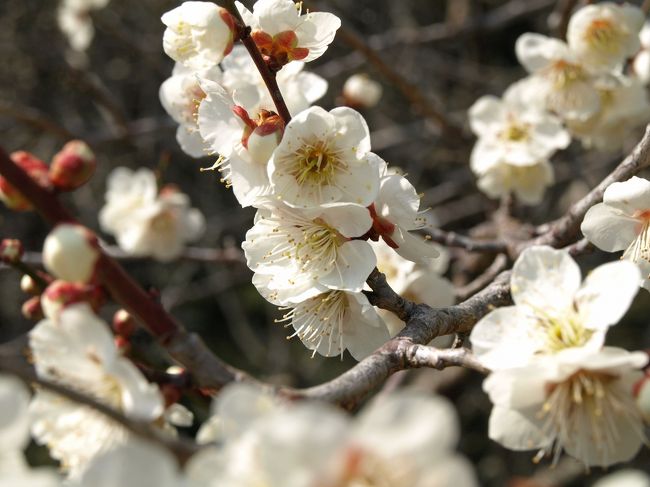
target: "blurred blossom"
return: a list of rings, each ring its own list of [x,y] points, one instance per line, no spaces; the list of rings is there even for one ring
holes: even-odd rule
[[[641,30],[639,35],[641,47],[641,50],[635,56],[632,66],[634,76],[639,79],[642,84],[647,85],[650,83],[650,22],[646,22]]]
[[[90,12],[96,10],[104,8],[109,2],[109,0],[61,0],[57,12],[57,20],[60,30],[65,34],[72,49],[76,51],[85,51],[91,44],[95,32]]]
[[[364,74],[354,74],[347,79],[344,84],[342,93],[344,98],[345,104],[353,108],[364,109],[372,108],[378,104],[381,98],[383,90],[381,84],[368,76]]]

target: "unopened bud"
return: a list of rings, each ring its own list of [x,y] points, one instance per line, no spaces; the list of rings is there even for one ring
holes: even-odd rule
[[[0,243],[0,262],[8,264],[12,264],[20,262],[24,253],[24,249],[22,244],[20,240],[14,239],[3,239]]]
[[[20,286],[21,290],[26,294],[35,295],[39,294],[39,287],[31,276],[26,274],[21,277]]]
[[[96,160],[93,152],[85,142],[78,140],[74,140],[67,143],[53,158],[49,171],[50,180],[55,187],[62,191],[71,191],[85,184],[91,177],[95,171],[96,167]]]
[[[29,299],[23,303],[21,310],[23,316],[30,320],[37,321],[43,319],[44,316],[42,307],[41,306],[41,301],[39,296],[34,296]]]
[[[135,320],[131,314],[127,310],[121,309],[114,314],[112,322],[112,326],[114,331],[116,335],[122,336],[126,338],[130,338],[135,331],[137,326]]]
[[[256,162],[266,165],[275,150],[279,144],[282,138],[284,130],[284,121],[277,115],[273,114],[260,123],[253,131],[248,138],[248,151],[252,159]]]
[[[634,395],[635,395],[638,408],[645,422],[650,425],[650,372],[646,372],[646,376],[637,382],[634,387]]]
[[[364,74],[355,74],[347,79],[343,87],[343,95],[345,104],[351,107],[356,108],[365,109],[370,108],[378,104],[383,92],[381,84],[373,80]]]
[[[44,188],[51,188],[51,184],[48,176],[48,167],[45,163],[26,151],[17,151],[10,155],[11,160],[31,177],[38,185]],[[34,207],[22,194],[7,181],[4,177],[0,176],[0,198],[8,208],[18,211],[25,211],[30,210]]]
[[[45,239],[43,251],[43,262],[46,269],[59,279],[71,282],[88,282],[94,277],[95,269],[100,253],[97,240],[93,233],[82,226],[74,224],[59,224]]]
[[[124,354],[128,353],[131,347],[131,344],[129,340],[123,336],[119,335],[117,335],[114,339],[114,343],[117,349],[121,351]]]
[[[56,280],[46,288],[41,297],[41,303],[43,310],[45,316],[51,319],[56,319],[63,309],[71,305],[84,302],[88,303],[96,313],[104,302],[103,292],[98,286],[75,282],[69,282],[61,280]]]

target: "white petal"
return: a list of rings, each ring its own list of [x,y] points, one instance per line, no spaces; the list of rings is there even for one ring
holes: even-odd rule
[[[613,252],[626,249],[637,236],[640,224],[639,220],[626,215],[622,211],[604,203],[600,203],[595,205],[588,210],[580,227],[583,234],[589,241],[602,250]]]
[[[608,205],[617,209],[629,216],[634,216],[635,213],[650,210],[650,181],[634,176],[625,182],[616,182],[611,184],[606,190],[603,197],[603,202]]]
[[[492,411],[489,421],[489,430],[488,434],[489,438],[510,449],[516,451],[536,449],[545,447],[550,443],[550,439],[544,435],[541,425],[534,421],[531,417],[513,409],[495,406]]]
[[[476,135],[481,136],[489,134],[494,134],[501,127],[506,114],[502,101],[497,97],[489,95],[479,98],[472,106],[469,110],[469,120],[471,129]]]
[[[569,48],[565,43],[557,39],[553,39],[540,34],[530,33],[525,33],[518,38],[516,42],[515,49],[517,57],[522,65],[531,73],[537,72],[547,66],[554,60],[559,59],[563,59],[569,56]]]

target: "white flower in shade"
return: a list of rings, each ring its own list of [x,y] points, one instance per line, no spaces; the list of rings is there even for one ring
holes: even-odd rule
[[[249,54],[244,46],[238,45],[222,63],[223,75],[221,83],[238,105],[242,106],[250,113],[255,114],[262,109],[275,112],[276,108],[264,81]],[[296,61],[282,68],[276,75],[276,80],[290,114],[296,114],[308,108],[326,93],[328,84],[325,79],[313,73],[303,71],[305,63]]]
[[[175,459],[170,452],[157,445],[148,443],[138,440],[129,440],[126,444],[117,446],[98,455],[91,461],[76,485],[80,487],[180,487],[187,485],[182,482],[182,477]]]
[[[650,374],[646,373],[645,377],[638,381],[635,385],[634,393],[637,401],[637,405],[643,417],[645,422],[650,425]]]
[[[420,198],[415,189],[406,178],[400,175],[387,173],[381,178],[379,190],[376,198],[369,209],[373,219],[373,237],[380,237],[400,255],[406,259],[419,263],[426,264],[429,260],[438,256],[438,248],[426,242],[425,238],[417,236],[409,232],[424,227],[425,221],[419,214]],[[385,167],[385,162],[372,154],[372,159],[379,159],[378,165]]]
[[[377,259],[377,269],[385,275],[388,283],[395,292],[405,298],[417,303],[423,303],[435,308],[439,308],[453,305],[455,301],[454,285],[441,275],[446,271],[449,260],[448,252],[442,247],[434,243],[428,244],[434,246],[439,253],[438,258],[428,260],[427,264],[417,264],[402,257],[383,242],[369,242],[375,252]],[[378,311],[388,327],[391,336],[395,336],[404,327],[404,323],[391,312],[379,309]]]
[[[377,105],[381,98],[383,90],[381,84],[368,76],[364,74],[354,74],[347,79],[343,86],[342,92],[346,105],[350,106],[354,108],[365,109],[371,108]]]
[[[479,178],[477,184],[479,189],[491,198],[500,198],[509,194],[514,193],[521,202],[528,205],[535,205],[542,201],[545,191],[554,181],[554,173],[552,165],[545,159],[533,165],[527,166],[512,165],[502,161],[482,172],[477,174]]]
[[[601,108],[595,115],[584,121],[568,121],[567,125],[572,135],[580,139],[585,148],[594,148],[601,151],[613,151],[621,149],[629,134],[636,128],[650,121],[650,105],[646,88],[636,79],[621,76],[608,79],[596,84],[601,97]]]
[[[210,2],[194,1],[188,1],[165,13],[161,18],[166,27],[163,37],[163,46],[165,53],[175,61],[195,70],[210,68],[216,65],[232,50],[234,39],[234,19],[226,10]]]
[[[594,483],[592,487],[650,487],[650,476],[646,473],[640,470],[630,469],[622,469],[603,477]]]
[[[336,32],[341,24],[340,19],[331,13],[321,12],[311,12],[301,15],[300,7],[291,0],[259,0],[254,4],[252,13],[239,2],[235,2],[243,18],[245,23],[252,28],[252,36],[262,55],[280,67],[293,60],[311,61],[321,56],[333,40]]]
[[[202,235],[205,225],[204,218],[200,211],[191,207],[188,196],[180,192],[174,187],[164,187],[158,194],[155,176],[150,170],[142,168],[136,172],[122,167],[116,169],[109,175],[106,202],[99,215],[100,225],[104,231],[114,235],[120,248],[132,256],[151,256],[162,261],[167,261],[177,257],[183,250],[187,242],[195,240]]]
[[[237,199],[242,206],[256,205],[265,197],[271,195],[271,188],[268,176],[268,161],[281,140],[284,129],[284,123],[278,115],[267,111],[252,112],[253,119],[242,106],[236,105],[232,98],[221,85],[207,80],[201,80],[201,84],[206,96],[199,109],[198,116],[198,123],[202,138],[213,152],[218,153],[220,158],[215,165],[222,173],[226,182],[230,184]]]
[[[354,239],[365,234],[372,224],[368,210],[360,205],[334,203],[310,210],[301,211],[279,205],[259,210],[253,227],[246,233],[246,240],[242,245],[249,267],[256,273],[270,276],[269,289],[279,291],[278,300],[286,301],[281,295],[286,293],[297,302],[321,293],[323,287],[335,290],[361,291],[366,279],[377,263],[371,247],[366,241]]]
[[[96,237],[88,230],[80,225],[64,223],[56,226],[45,239],[43,249],[43,263],[46,269],[58,278],[70,282],[88,282],[93,278],[97,262],[100,256],[99,248]]]
[[[547,109],[554,112],[563,119],[585,119],[597,112],[600,106],[600,95],[592,83],[592,77],[565,43],[559,40],[532,33],[526,33],[519,37],[515,47],[517,56],[521,64],[534,76],[529,79],[527,88],[529,92],[536,92],[535,98],[541,99]]]
[[[632,75],[645,85],[650,84],[650,22],[646,22],[641,30],[640,34],[639,34],[641,49],[636,55],[632,64]]]
[[[571,140],[560,119],[546,111],[538,109],[526,99],[524,90],[521,84],[516,84],[507,90],[502,99],[492,96],[483,96],[473,104],[469,111],[470,126],[479,139],[473,149],[471,157],[471,167],[474,172],[481,173],[500,163],[507,163],[514,166],[531,166],[549,158],[558,150],[566,148]]]
[[[128,417],[143,421],[156,421],[163,412],[162,396],[156,386],[147,382],[138,369],[127,359],[121,356],[116,348],[108,325],[98,318],[87,304],[71,305],[62,311],[57,321],[47,319],[39,322],[30,333],[30,345],[35,367],[39,376],[78,390],[123,413]],[[33,418],[32,433],[38,442],[47,444],[53,457],[61,461],[64,468],[74,477],[80,474],[95,455],[125,441],[130,435],[124,428],[93,409],[70,401],[48,392],[38,390],[29,409]]]
[[[642,286],[650,290],[650,181],[635,176],[627,181],[613,183],[605,190],[602,203],[597,204],[588,210],[581,225],[581,231],[589,241],[602,250],[609,252],[624,250],[622,258],[635,263],[641,271],[643,281]]]
[[[580,349],[597,350],[602,347],[607,329],[618,322],[627,310],[638,290],[639,274],[637,267],[627,262],[615,262],[602,265],[591,272],[582,284],[580,269],[567,252],[543,246],[535,246],[525,250],[516,261],[512,271],[511,290],[514,305],[493,310],[479,321],[472,330],[470,337],[474,352],[480,361],[487,367],[494,370],[522,366],[537,357],[552,355],[567,349]]]
[[[589,70],[597,71],[609,71],[621,68],[627,58],[632,57],[640,48],[639,32],[643,24],[645,15],[639,7],[628,4],[620,5],[610,2],[605,2],[592,5],[588,5],[578,10],[572,15],[568,24],[567,35],[567,41],[570,48]]]
[[[66,36],[71,47],[76,51],[85,51],[89,46],[94,36],[94,28],[90,12],[96,10],[103,8],[108,4],[109,0],[62,0],[57,10],[57,22],[60,29]]]
[[[370,140],[368,127],[364,119],[358,112],[346,107],[336,108],[328,112],[319,107],[312,107],[295,116],[286,127],[282,141],[273,154],[268,169],[274,194],[291,206],[307,208],[333,202],[348,202],[366,206],[370,205],[377,195],[379,184],[379,169],[374,158],[370,157]]]
[[[165,110],[179,125],[176,134],[176,138],[182,150],[190,156],[198,158],[208,156],[209,148],[200,136],[198,125],[198,112],[201,102],[206,96],[199,83],[199,77],[210,79],[219,79],[221,75],[217,68],[203,71],[198,73],[177,63],[174,68],[172,76],[163,82],[159,91],[160,101]]]
[[[556,463],[563,450],[587,466],[607,466],[632,459],[646,440],[641,417],[632,394],[633,383],[643,374],[639,369],[647,363],[648,357],[644,352],[628,352],[622,349],[606,347],[601,350],[565,349],[552,356],[539,357],[525,366],[495,371],[486,379],[483,386],[494,404],[489,423],[490,438],[513,450],[539,450],[536,460],[549,453]]]
[[[468,487],[479,486],[470,463],[464,458],[453,451],[460,437],[457,415],[452,405],[445,398],[421,395],[404,390],[400,395],[391,395],[373,400],[351,423],[350,434],[347,440],[339,449],[333,460],[321,474],[322,481],[315,483],[320,487],[326,487],[378,485],[389,487],[411,486],[418,487],[438,486],[443,487]]]
[[[269,302],[280,306],[287,305],[280,309],[288,310],[278,322],[286,322],[286,327],[290,326],[295,330],[289,337],[298,337],[308,349],[327,357],[341,355],[347,349],[355,360],[360,361],[389,340],[390,336],[387,326],[363,293],[321,289],[322,293],[298,303],[287,303],[287,299],[280,299],[282,295],[267,287],[272,276],[256,274],[252,280],[259,291]]]

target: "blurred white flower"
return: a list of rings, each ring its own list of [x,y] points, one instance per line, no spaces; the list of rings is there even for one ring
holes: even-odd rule
[[[636,55],[633,61],[632,68],[632,75],[645,85],[650,84],[650,22],[646,22],[641,29],[639,36],[641,46],[641,50]]]
[[[525,87],[520,83],[511,86],[505,93],[502,99],[492,96],[483,96],[473,104],[469,111],[469,119],[472,130],[479,138],[473,149],[471,157],[471,169],[480,175],[499,163],[507,163],[514,166],[531,166],[548,159],[558,150],[566,148],[570,144],[571,137],[564,128],[560,119],[546,111],[538,108],[527,99]]]
[[[624,250],[622,258],[635,263],[641,271],[643,281],[642,286],[650,290],[650,181],[635,176],[624,182],[615,182],[606,189],[603,196],[603,202],[595,205],[588,210],[581,225],[581,231],[589,241],[602,250],[609,252]]]
[[[352,108],[365,109],[371,108],[377,105],[381,98],[383,90],[381,84],[365,74],[354,74],[347,79],[343,86],[342,93],[346,104]]]
[[[81,225],[64,223],[58,225],[49,233],[44,242],[43,249],[43,264],[48,271],[58,278],[65,281],[87,283],[94,277],[95,268],[100,255],[97,239],[91,232]]]
[[[419,213],[420,198],[415,189],[404,176],[387,173],[381,177],[378,194],[370,208],[370,212],[373,219],[373,231],[375,236],[379,236],[402,257],[417,263],[425,264],[433,258],[438,256],[438,248],[429,244],[424,237],[419,237],[409,232],[419,229],[425,225],[425,221]],[[386,168],[386,163],[370,152],[371,160],[376,159],[380,160],[375,165]]]
[[[639,381],[635,385],[634,392],[636,399],[637,405],[643,417],[646,424],[650,425],[650,374],[645,373],[647,374]]]
[[[568,121],[567,126],[573,136],[579,138],[586,148],[594,148],[601,151],[615,151],[621,149],[628,134],[636,128],[650,121],[650,105],[646,88],[636,79],[622,76],[610,77],[595,84],[600,94],[601,100],[601,109],[591,117],[583,121]]]
[[[131,255],[142,256],[151,256],[164,262],[176,258],[183,250],[187,242],[195,240],[202,235],[205,225],[204,218],[200,211],[190,207],[189,197],[173,187],[165,187],[158,193],[156,180],[152,171],[142,168],[135,172],[123,167],[118,167],[109,175],[106,196],[106,202],[99,215],[100,227],[106,232],[114,235],[120,248]]]
[[[629,469],[622,469],[616,472],[611,473],[603,477],[594,483],[592,487],[650,487],[650,476],[641,470]]]
[[[103,8],[108,4],[109,0],[61,0],[57,12],[57,22],[61,31],[65,34],[72,49],[76,51],[85,51],[89,46],[94,36],[94,28],[90,12],[96,10]]]
[[[63,310],[56,321],[48,319],[42,320],[30,333],[30,346],[35,367],[39,376],[78,390],[132,418],[144,421],[153,421],[159,418],[163,412],[162,398],[157,386],[148,383],[137,368],[127,359],[121,356],[117,350],[107,324],[97,317],[87,304],[76,304]],[[59,460],[72,477],[78,476],[94,456],[126,440],[129,434],[125,429],[91,408],[65,399],[44,390],[38,390],[30,406],[33,421],[32,433],[37,441],[47,445],[53,457]]]
[[[528,205],[536,205],[542,201],[545,191],[554,181],[554,173],[552,165],[546,160],[542,160],[533,165],[527,166],[514,165],[501,161],[482,172],[477,173],[478,179],[477,185],[479,189],[491,198],[500,198],[509,194],[514,193],[521,202]]]
[[[537,460],[549,453],[556,463],[563,450],[587,466],[606,466],[629,460],[635,455],[646,440],[641,417],[633,398],[632,387],[642,374],[639,369],[647,363],[648,357],[644,352],[630,352],[610,346],[599,350],[565,348],[554,355],[537,357],[526,365],[494,371],[485,381],[483,386],[494,404],[489,423],[490,438],[513,450],[539,449]],[[571,332],[570,328],[564,328],[564,332]]]
[[[330,13],[322,12],[311,12],[301,15],[301,5],[297,5],[291,0],[258,0],[253,7],[253,12],[249,11],[242,3],[236,2],[237,7],[241,14],[246,25],[252,28],[251,34],[262,54],[280,67],[293,60],[311,61],[321,56],[333,40],[336,32],[341,24],[340,18]]]
[[[615,262],[602,265],[591,272],[582,284],[580,269],[567,252],[544,246],[535,246],[525,250],[515,262],[511,279],[511,293],[515,305],[495,309],[485,316],[473,327],[470,337],[474,353],[487,368],[497,370],[523,366],[539,356],[551,356],[566,350],[598,350],[602,347],[607,329],[618,322],[626,312],[638,290],[639,274],[637,267],[627,262]]]
[[[346,107],[336,108],[328,112],[319,107],[312,107],[295,116],[286,127],[282,141],[273,154],[268,168],[269,176],[274,194],[291,206],[308,208],[328,203],[347,202],[368,206],[375,199],[379,186],[379,168],[368,155],[370,151],[370,140],[368,127],[364,119],[358,112]]]
[[[588,5],[577,10],[570,18],[567,31],[567,41],[570,48],[588,69],[596,72],[605,71],[620,70],[627,58],[632,57],[640,48],[639,32],[644,22],[644,14],[639,7],[629,4],[618,5],[611,2],[603,2],[592,5]]]
[[[163,35],[163,47],[166,54],[174,60],[194,70],[200,70],[214,67],[232,50],[234,39],[234,19],[227,11],[211,2],[195,1],[188,1],[162,15],[161,19],[167,28]]]
[[[323,288],[356,292],[361,291],[366,279],[376,264],[376,259],[371,247],[366,241],[354,239],[365,234],[370,228],[372,223],[368,210],[359,204],[335,203],[307,210],[291,209],[280,204],[258,210],[255,225],[246,233],[246,240],[242,245],[250,268],[256,273],[268,275],[270,280],[265,286],[275,292],[271,300],[283,303],[299,302],[321,293]]]
[[[347,349],[355,360],[360,361],[389,340],[390,336],[388,328],[364,294],[357,292],[350,292],[321,288],[322,293],[298,303],[291,303],[280,309],[288,310],[279,322],[286,322],[286,326],[291,326],[296,331],[289,336],[297,336],[308,349],[327,357],[341,355]],[[277,299],[277,294],[267,287],[271,276],[258,274],[252,279],[261,294],[269,301],[279,306],[287,304]]]
[[[516,53],[520,62],[532,76],[528,81],[527,89],[531,92],[536,92],[535,98],[541,99],[547,109],[554,112],[563,119],[576,119],[583,120],[588,118],[597,112],[600,106],[600,96],[592,82],[592,77],[565,42],[534,33],[524,33],[517,41],[515,47]]]

